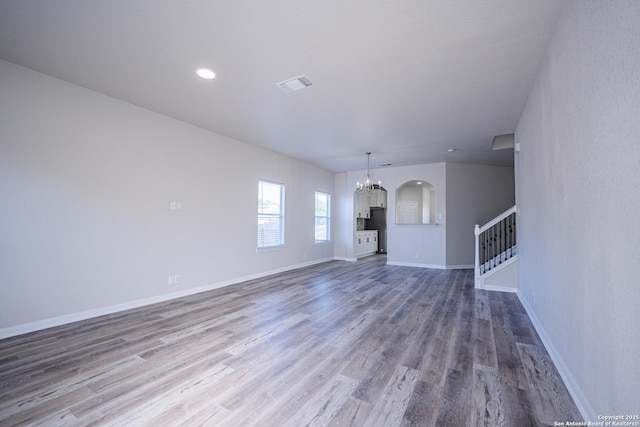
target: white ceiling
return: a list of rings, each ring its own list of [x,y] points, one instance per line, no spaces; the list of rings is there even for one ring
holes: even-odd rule
[[[396,166],[444,161],[495,164],[513,164],[513,150],[490,151],[493,136],[514,131],[543,55],[563,8],[562,0],[327,0],[317,1],[272,0],[0,0],[0,58],[213,131],[314,164],[331,171],[361,170],[366,167],[365,151],[371,151],[371,166],[387,162]],[[274,84],[304,74],[314,83],[311,87],[288,95]],[[210,67],[218,76],[210,82],[195,76],[195,68]]]

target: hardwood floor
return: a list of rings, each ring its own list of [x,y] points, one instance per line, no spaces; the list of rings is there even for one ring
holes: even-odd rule
[[[515,294],[473,290],[472,270],[433,270],[385,265],[385,258],[371,257],[355,263],[330,262],[163,303],[15,337],[0,341],[0,426],[32,425],[265,426],[531,426],[554,425],[554,421],[580,421],[581,417]]]

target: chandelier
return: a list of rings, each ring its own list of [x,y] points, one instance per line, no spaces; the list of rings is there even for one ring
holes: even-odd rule
[[[371,152],[367,152],[367,172],[365,176],[364,182],[362,183],[358,181],[357,184],[357,191],[371,193],[377,188],[379,189],[381,185],[381,181],[379,181],[377,185],[373,183],[373,178],[370,172],[369,165]]]

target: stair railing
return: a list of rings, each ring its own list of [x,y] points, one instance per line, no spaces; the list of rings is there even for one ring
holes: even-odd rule
[[[474,229],[475,239],[475,279],[497,267],[516,255],[517,251],[516,228],[516,206],[512,207],[484,225],[480,226],[476,224]]]

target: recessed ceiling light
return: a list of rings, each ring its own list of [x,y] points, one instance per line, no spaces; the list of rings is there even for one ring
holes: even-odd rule
[[[450,153],[454,152],[457,150],[454,148],[449,148],[447,151]]]
[[[215,74],[212,70],[204,68],[201,68],[196,71],[196,72],[199,77],[206,79],[211,79],[215,78]]]

